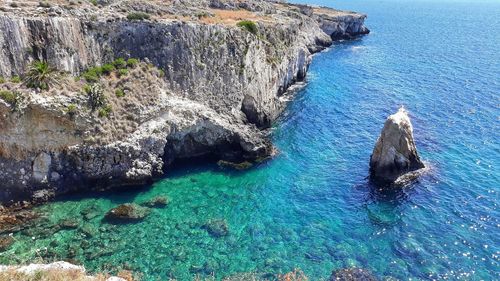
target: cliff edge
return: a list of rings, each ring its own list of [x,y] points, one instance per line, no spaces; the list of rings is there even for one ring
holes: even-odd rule
[[[364,25],[365,15],[319,7],[287,4],[281,1],[246,0],[242,1],[205,0],[199,1],[148,1],[128,0],[52,1],[5,1],[0,4],[0,156],[0,202],[37,195],[37,190],[49,190],[56,194],[84,188],[142,184],[163,173],[173,160],[208,155],[230,161],[251,161],[269,156],[273,149],[264,131],[283,109],[286,101],[282,96],[290,85],[305,78],[312,54],[330,46],[335,39],[345,39],[370,32]]]

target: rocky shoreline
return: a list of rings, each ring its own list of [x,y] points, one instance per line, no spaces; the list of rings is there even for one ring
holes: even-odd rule
[[[0,90],[4,93],[0,99],[0,202],[33,198],[43,200],[54,195],[80,190],[144,184],[165,173],[174,160],[205,156],[238,163],[255,161],[272,155],[273,148],[264,131],[282,111],[286,103],[283,95],[290,86],[305,78],[311,55],[331,45],[333,40],[350,38],[370,32],[364,25],[365,15],[326,8],[287,4],[281,1],[184,1],[165,4],[161,1],[96,1],[97,6],[87,2],[62,4],[54,0],[42,5],[29,2],[13,5],[5,3],[0,6],[0,43],[4,47],[0,53]],[[45,89],[30,86],[26,81],[27,71],[35,61],[45,62],[60,74],[58,83]],[[101,94],[106,103],[96,109],[88,105],[93,90]],[[97,77],[89,76],[96,67],[102,72],[107,64],[114,68]],[[119,62],[133,59],[139,62],[130,66],[121,66]]]

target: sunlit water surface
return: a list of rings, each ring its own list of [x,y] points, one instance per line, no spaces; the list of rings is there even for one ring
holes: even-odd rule
[[[0,254],[0,263],[22,263],[38,260],[71,259],[84,264],[91,272],[126,268],[142,273],[146,280],[165,280],[168,276],[188,281],[196,274],[203,276],[214,272],[218,278],[239,272],[280,273],[300,268],[313,280],[329,277],[332,270],[353,266],[367,268],[379,277],[391,276],[405,280],[414,279],[445,278],[471,280],[499,280],[500,218],[498,205],[500,178],[499,166],[500,28],[500,2],[380,1],[322,1],[328,5],[369,13],[370,35],[354,41],[337,43],[330,49],[315,56],[308,78],[308,84],[296,97],[274,127],[272,138],[281,152],[276,158],[245,172],[226,171],[213,164],[179,166],[165,178],[145,189],[121,193],[71,197],[38,208],[48,214],[48,222],[14,235],[16,242],[9,251]],[[386,117],[397,110],[403,104],[411,113],[417,145],[422,157],[432,169],[418,181],[399,193],[379,193],[367,180],[370,153]],[[102,221],[104,213],[118,204],[129,202],[140,203],[159,195],[166,195],[172,200],[167,208],[154,210],[144,221],[136,224],[113,226]],[[229,226],[229,236],[213,238],[202,226],[210,219],[225,219]],[[78,220],[79,228],[54,232],[52,226],[67,218]]]

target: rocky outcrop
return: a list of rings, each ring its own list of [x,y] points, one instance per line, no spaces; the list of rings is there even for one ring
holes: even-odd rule
[[[425,167],[418,154],[413,136],[413,128],[409,118],[408,113],[404,108],[400,108],[398,112],[388,117],[385,123],[380,136],[377,141],[370,160],[370,167],[371,175],[374,179],[385,182],[395,182],[400,177],[411,172]]]
[[[78,189],[143,184],[164,173],[166,167],[176,159],[210,155],[220,159],[239,163],[265,157],[273,152],[272,144],[267,140],[265,131],[285,107],[286,99],[281,96],[294,83],[304,79],[313,53],[321,50],[332,44],[332,39],[345,38],[367,33],[364,23],[365,15],[324,8],[314,8],[275,1],[248,0],[244,1],[176,1],[172,2],[127,0],[123,1],[102,1],[96,6],[84,1],[67,5],[57,1],[44,1],[51,5],[36,6],[37,2],[27,2],[17,6],[0,3],[0,75],[7,80],[17,75],[22,76],[33,60],[46,60],[52,67],[68,73],[71,77],[48,91],[36,91],[10,83],[0,84],[0,89],[22,93],[20,101],[14,105],[0,98],[0,178],[3,183],[0,189],[0,201],[32,196],[36,190],[49,189],[58,194]],[[86,109],[82,82],[72,81],[90,67],[110,62],[118,58],[137,58],[145,63],[120,79],[101,80],[107,99],[113,107],[109,118],[101,118]],[[258,31],[254,33],[236,25],[242,18],[255,22]],[[131,12],[148,13],[148,20],[127,20]],[[118,99],[114,94],[115,88],[126,89],[126,98]]]
[[[21,266],[10,266],[0,265],[0,277],[7,278],[3,280],[29,280],[33,279],[48,280],[86,280],[93,281],[91,280],[120,281],[126,281],[125,279],[114,276],[106,278],[102,277],[97,278],[93,276],[87,275],[84,267],[76,265],[63,261],[59,261],[48,264],[32,264]]]

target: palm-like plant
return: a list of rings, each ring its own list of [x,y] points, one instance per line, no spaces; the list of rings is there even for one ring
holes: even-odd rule
[[[34,61],[29,67],[24,79],[27,86],[31,88],[46,90],[52,85],[57,83],[57,73],[51,68],[47,62],[43,61]]]

